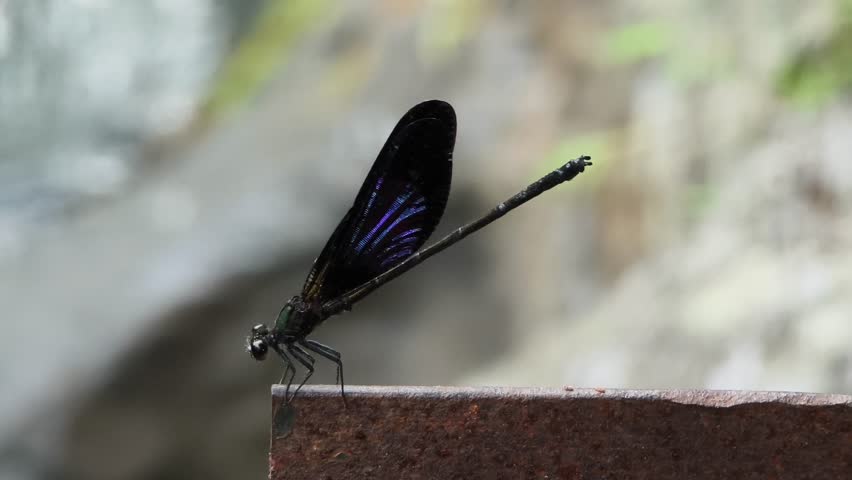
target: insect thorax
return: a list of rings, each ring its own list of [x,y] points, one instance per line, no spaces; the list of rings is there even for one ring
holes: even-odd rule
[[[275,323],[274,330],[279,340],[286,341],[298,338],[302,338],[312,331],[320,321],[317,315],[312,312],[310,306],[303,301],[301,297],[297,295],[291,298],[281,310]]]

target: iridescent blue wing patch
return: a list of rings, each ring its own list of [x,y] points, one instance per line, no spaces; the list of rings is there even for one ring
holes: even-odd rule
[[[456,130],[456,118],[452,107],[445,102],[434,100],[418,104],[406,113],[393,130],[369,172],[351,208],[337,227],[314,264],[303,288],[302,299],[310,304],[321,303],[334,298],[364,283],[400,263],[417,251],[434,231],[445,209],[451,184],[452,159]]]

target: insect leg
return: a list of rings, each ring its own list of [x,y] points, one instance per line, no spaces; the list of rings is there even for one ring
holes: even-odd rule
[[[293,394],[294,399],[302,387],[314,373],[314,367],[315,359],[297,344],[291,344],[287,346],[288,352],[307,369],[307,371],[303,379]]]
[[[304,339],[299,343],[307,349],[320,355],[333,362],[337,365],[337,382],[339,382],[341,389],[341,395],[344,402],[344,407],[346,404],[346,399],[344,389],[343,366],[341,354],[335,350],[325,345],[313,340]]]
[[[282,349],[275,345],[274,349],[284,362],[285,366],[285,370],[278,384],[286,385],[285,390],[285,401],[289,403],[289,391],[296,374],[296,369],[292,360]],[[288,373],[290,374],[289,379],[287,379]]]

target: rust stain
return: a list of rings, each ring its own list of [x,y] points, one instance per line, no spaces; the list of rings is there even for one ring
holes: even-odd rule
[[[764,392],[686,391],[643,391],[600,389],[524,389],[392,387],[347,387],[348,409],[342,407],[337,386],[306,386],[291,406],[283,406],[281,389],[273,389],[273,409],[279,418],[273,424],[270,458],[270,479],[480,479],[518,478],[581,479],[671,478],[676,479],[730,478],[827,479],[849,478],[852,462],[852,396]],[[293,410],[281,421],[282,408]]]

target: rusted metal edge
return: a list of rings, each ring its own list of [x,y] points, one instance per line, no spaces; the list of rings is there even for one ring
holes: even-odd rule
[[[774,391],[721,390],[680,389],[662,390],[644,390],[564,387],[560,388],[546,387],[489,387],[421,386],[356,386],[345,386],[346,396],[350,398],[369,398],[400,397],[432,399],[461,397],[476,398],[500,398],[551,399],[555,398],[640,400],[653,401],[667,401],[680,404],[720,408],[757,403],[780,403],[790,405],[841,405],[852,406],[852,395],[838,394]],[[307,398],[330,397],[340,398],[340,387],[331,385],[305,385],[298,395]],[[277,384],[272,386],[272,397],[283,399],[285,387]]]
[[[272,388],[273,400],[272,442],[270,448],[270,479],[438,478],[443,480],[484,478],[613,479],[830,479],[849,478],[852,467],[852,395],[786,392],[524,388],[414,387],[347,387],[348,408],[344,408],[338,386],[307,386],[291,404],[285,404],[281,386]]]

